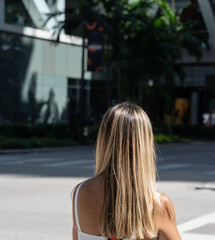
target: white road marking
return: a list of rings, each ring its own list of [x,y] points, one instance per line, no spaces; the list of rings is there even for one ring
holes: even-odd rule
[[[54,158],[38,158],[40,159],[36,158],[38,159],[27,159],[23,160],[9,161],[1,162],[0,164],[11,165],[16,165],[28,163],[36,163],[51,162],[55,160],[56,158],[52,159]],[[63,158],[59,158],[59,159],[56,160],[59,160]]]
[[[212,182],[208,182],[204,184],[204,188],[215,189],[215,181],[210,181]]]
[[[158,169],[161,170],[175,169],[180,168],[184,168],[190,166],[189,164],[183,164],[171,163],[173,164],[168,164],[160,166],[158,166]]]
[[[204,225],[211,223],[215,223],[215,212],[208,214],[197,218],[184,223],[179,225],[179,227],[178,225],[179,230],[183,232],[192,230],[196,228],[198,228]]]
[[[167,160],[167,161],[170,160],[177,158],[173,156],[166,157],[160,156],[159,157],[158,156],[156,160],[158,160],[156,161],[162,163],[163,162]]]
[[[189,221],[182,224],[178,225],[178,229],[181,235],[183,240],[213,240],[215,239],[215,235],[206,234],[188,233],[186,232],[189,231],[194,230],[208,224],[215,224],[215,212],[208,214]]]
[[[16,160],[20,159],[20,157],[14,156],[15,157],[9,156],[1,156],[0,158],[0,162],[7,161]]]
[[[91,164],[89,165],[93,164],[92,160],[90,159],[86,159],[88,160],[81,160],[65,161],[60,162],[45,164],[41,164],[41,166],[50,167],[54,167],[69,166],[78,166],[86,164]]]
[[[31,166],[36,166],[34,165],[45,167],[52,167],[71,166],[75,166],[88,165],[90,168],[92,165],[93,169],[95,166],[94,161],[93,163],[92,159],[87,159],[73,160],[63,161],[63,158],[43,158],[29,159],[19,160],[19,158],[14,158],[10,160],[7,158],[2,159],[0,162],[1,165],[20,165],[25,164]],[[16,159],[18,160],[15,160]]]
[[[87,168],[94,169],[96,168],[96,166],[94,162],[92,165],[88,165]]]
[[[19,158],[15,158],[15,157],[10,160],[9,160],[6,158],[2,159],[2,161],[0,161],[0,164],[7,165],[18,165],[25,164],[33,166],[34,164],[38,166],[49,167],[53,167],[70,166],[74,166],[86,165],[86,164],[91,168],[95,168],[94,160],[93,162],[92,159],[87,159],[73,160],[63,161],[63,158],[38,158],[24,159],[20,160]],[[185,164],[171,163],[170,164],[166,164],[159,166],[158,167],[159,170],[166,170],[182,168],[189,166],[189,164]],[[172,158],[174,157],[170,157],[168,158]]]
[[[188,233],[182,233],[181,236],[183,240],[215,240],[215,235],[200,234]]]
[[[215,175],[215,171],[208,171],[203,174],[207,175]]]
[[[191,146],[179,146],[181,147],[176,147],[175,150],[188,150],[194,148]]]

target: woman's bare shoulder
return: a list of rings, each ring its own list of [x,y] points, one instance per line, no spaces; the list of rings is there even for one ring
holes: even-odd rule
[[[159,240],[167,240],[165,239],[174,240],[179,240],[181,239],[177,229],[176,221],[176,217],[174,207],[172,202],[169,196],[168,196],[164,193],[159,192],[157,193],[157,197],[156,216],[156,220],[159,236]]]
[[[74,196],[79,185],[81,184],[81,186],[79,190],[79,199],[83,199],[81,198],[87,199],[96,197],[99,193],[100,194],[103,189],[104,184],[103,179],[103,178],[99,176],[97,177],[93,177],[88,179],[83,182],[80,183],[76,185],[72,191],[73,198],[74,200]]]
[[[169,196],[164,193],[160,192],[157,192],[156,201],[156,211],[158,219],[163,219],[170,220],[175,218],[175,212],[172,201],[171,200]]]

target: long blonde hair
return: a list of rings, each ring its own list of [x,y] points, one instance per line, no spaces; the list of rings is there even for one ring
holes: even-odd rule
[[[125,102],[111,107],[106,113],[101,123],[97,139],[96,158],[96,169],[95,176],[103,175],[105,179],[105,198],[104,207],[100,229],[102,235],[109,237],[113,236],[117,239],[124,238],[142,239],[147,238],[153,238],[157,236],[156,222],[155,218],[156,200],[156,171],[155,162],[154,141],[152,127],[149,119],[146,113],[138,106],[129,102]]]

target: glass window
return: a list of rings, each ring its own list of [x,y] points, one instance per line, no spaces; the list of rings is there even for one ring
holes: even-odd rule
[[[210,0],[213,12],[214,12],[214,16],[215,14],[215,0]]]
[[[79,103],[79,80],[81,76],[76,73],[75,68],[71,71],[71,66],[81,55],[82,48],[71,45],[59,43],[58,45],[53,45],[51,42],[10,33],[0,32],[0,74],[1,78],[0,83],[0,123],[13,122],[27,122],[31,123],[44,122],[66,121],[66,117],[67,109],[72,112],[68,116],[74,116],[74,121],[78,120],[77,116]],[[67,63],[69,55],[71,64],[65,67],[65,72],[58,72],[56,66],[58,63],[58,55],[55,53],[62,50],[61,61]],[[68,81],[68,77],[70,79],[71,87]]]
[[[57,0],[45,0],[45,1],[50,8],[51,6],[51,8],[57,4]]]
[[[64,0],[45,0],[47,1],[41,0],[34,1],[24,0],[5,0],[5,21],[6,23],[18,25],[23,26],[27,26],[40,29],[48,30],[52,30],[55,28],[60,17],[58,16],[51,18],[49,21],[45,22],[48,18],[50,13],[55,13],[59,10],[60,11],[64,11]]]
[[[21,26],[25,26],[36,27],[31,18],[29,14],[22,1],[20,0],[6,0],[5,3],[5,22],[11,24],[19,25]]]

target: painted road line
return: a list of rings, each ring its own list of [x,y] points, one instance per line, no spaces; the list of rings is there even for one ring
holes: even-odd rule
[[[208,214],[197,218],[189,221],[182,224],[178,225],[178,229],[181,235],[183,240],[215,240],[215,235],[206,234],[188,233],[187,232],[192,230],[193,232],[196,229],[208,224],[214,224],[215,222],[215,212]]]
[[[212,182],[208,182],[204,184],[204,188],[209,189],[215,189],[215,181],[210,181]]]
[[[158,166],[158,169],[161,170],[167,170],[171,169],[184,168],[190,166],[190,164],[183,164],[171,163],[173,164],[168,164],[160,166]]]
[[[58,161],[62,159],[63,158],[57,158],[59,159],[53,158],[55,159],[51,158],[38,158],[40,159],[36,158],[38,159],[30,159],[22,160],[18,160],[14,161],[16,160],[10,161],[0,162],[0,164],[11,165],[17,165],[29,163],[39,163],[48,162],[52,162],[56,160]]]
[[[179,225],[178,227],[179,231],[184,232],[192,230],[196,228],[198,228],[207,224],[211,223],[215,223],[215,212],[208,214],[203,216],[189,221]]]
[[[203,174],[207,175],[215,175],[215,170],[213,171],[208,171]]]
[[[15,157],[9,156],[3,156],[1,157],[0,158],[0,163],[5,161],[9,161],[18,160],[20,159],[20,157],[14,156]]]
[[[50,167],[54,167],[69,166],[80,166],[86,164],[91,164],[89,165],[93,164],[92,159],[89,159],[85,160],[81,160],[65,161],[59,162],[46,164],[42,164],[39,166]]]
[[[1,165],[20,165],[24,164],[30,166],[36,166],[49,167],[53,167],[70,166],[79,166],[85,164],[93,164],[92,161],[92,159],[82,160],[75,160],[71,161],[71,160],[66,161],[62,161],[63,158],[57,158],[59,159],[53,158],[42,158],[38,159],[34,159],[20,160],[13,161],[15,160],[10,161],[0,162]],[[49,163],[50,162],[52,163]]]
[[[181,236],[183,240],[215,240],[215,235],[200,234],[188,233],[181,233]]]
[[[166,157],[160,156],[156,159],[158,163],[160,163],[170,160],[176,159],[176,157],[172,156]]]
[[[96,168],[96,166],[94,162],[92,165],[88,165],[87,168],[94,169]]]

